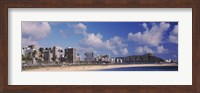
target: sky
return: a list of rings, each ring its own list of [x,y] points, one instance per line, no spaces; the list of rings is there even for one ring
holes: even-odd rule
[[[113,57],[129,56],[134,55],[143,55],[147,53],[152,53],[156,56],[160,57],[164,59],[173,59],[178,60],[178,22],[35,22],[24,21],[21,23],[22,27],[22,47],[33,44],[39,47],[51,47],[56,46],[60,48],[64,49],[68,47],[72,47],[77,49],[77,53],[83,58],[85,52],[93,52],[96,54],[109,54]]]

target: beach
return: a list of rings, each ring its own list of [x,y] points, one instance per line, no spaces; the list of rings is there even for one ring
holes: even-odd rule
[[[133,71],[137,70],[140,71],[146,71],[142,69],[137,69],[140,68],[148,68],[150,70],[153,68],[154,71],[156,67],[157,70],[161,69],[162,72],[163,71],[165,70],[161,68],[165,68],[165,69],[167,68],[174,67],[178,67],[177,64],[173,63],[169,64],[113,64],[105,65],[107,64],[101,65],[85,65],[69,66],[65,66],[61,67],[63,66],[52,67],[54,66],[50,67],[45,67],[35,68],[23,70],[21,71],[27,71],[25,72],[29,71],[33,72],[38,71],[49,71],[47,72],[52,71],[120,71],[120,69],[127,69],[124,71],[128,71],[127,68],[131,68],[132,70],[129,71],[131,71],[134,69],[132,68],[138,68]]]

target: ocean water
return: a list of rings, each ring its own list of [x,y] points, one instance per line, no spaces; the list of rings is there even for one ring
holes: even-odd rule
[[[178,66],[150,66],[146,67],[123,67],[117,68],[107,69],[97,70],[100,71],[178,71]]]

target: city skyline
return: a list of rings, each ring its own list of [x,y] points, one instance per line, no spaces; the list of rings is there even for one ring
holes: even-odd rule
[[[114,57],[123,56],[135,55],[139,55],[147,53],[152,53],[157,56],[162,58],[169,59],[178,59],[178,22],[33,22],[24,21],[22,24],[22,47],[33,44],[39,47],[47,47],[58,46],[64,49],[67,47],[73,47],[77,49],[77,53],[83,53],[79,56],[84,56],[85,52],[91,51],[97,54],[109,54]]]

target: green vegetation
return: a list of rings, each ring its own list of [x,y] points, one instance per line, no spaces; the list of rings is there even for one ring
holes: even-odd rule
[[[28,61],[32,60],[32,57],[28,56],[26,57],[22,55],[22,60],[24,61]]]

